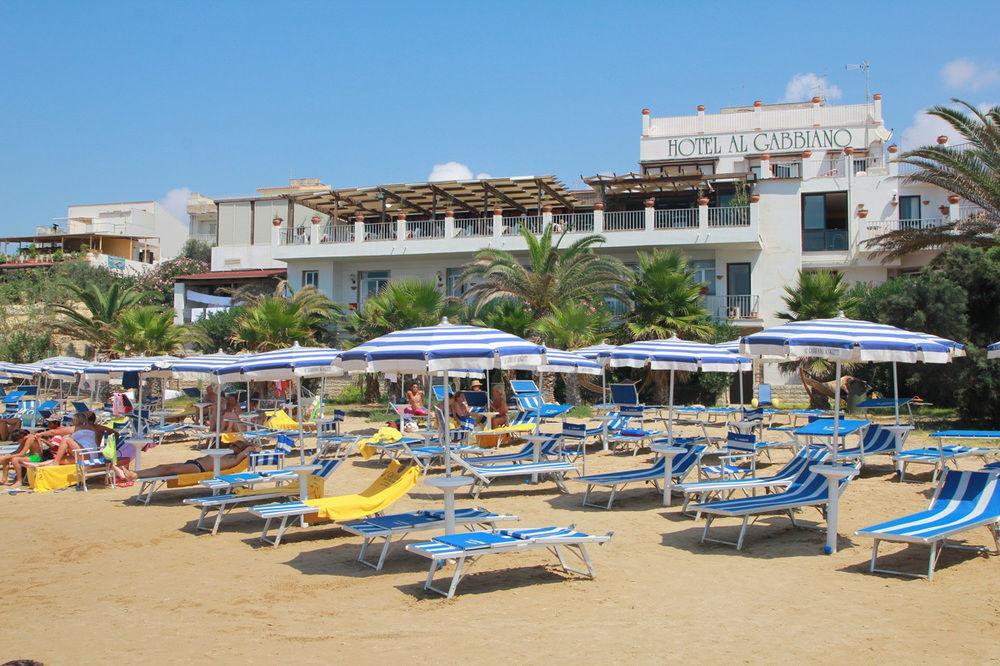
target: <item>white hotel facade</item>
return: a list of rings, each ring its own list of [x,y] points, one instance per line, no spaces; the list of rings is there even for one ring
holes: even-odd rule
[[[410,277],[432,280],[450,295],[462,295],[461,270],[482,247],[525,252],[525,242],[515,231],[521,224],[537,231],[550,221],[567,231],[567,241],[591,232],[607,238],[601,251],[634,265],[637,251],[674,248],[688,256],[704,289],[707,304],[713,315],[749,332],[777,323],[784,287],[795,282],[798,270],[833,269],[852,281],[880,282],[894,275],[921,268],[932,256],[923,252],[885,263],[864,242],[893,228],[934,225],[960,216],[960,206],[939,188],[905,183],[891,159],[896,149],[883,122],[881,96],[866,104],[829,106],[816,97],[811,102],[726,108],[710,115],[700,105],[693,116],[656,117],[643,109],[638,173],[586,177],[587,190],[571,191],[553,177],[498,178],[478,181],[401,184],[339,189],[318,185],[318,181],[249,198],[217,200],[217,246],[213,252],[213,271],[286,265],[291,285],[313,284],[336,301],[358,305],[389,280]]]

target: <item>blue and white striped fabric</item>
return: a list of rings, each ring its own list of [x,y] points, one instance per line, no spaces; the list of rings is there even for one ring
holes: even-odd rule
[[[114,378],[120,378],[125,372],[137,372],[148,376],[169,377],[169,371],[164,370],[162,365],[177,360],[176,357],[165,355],[148,357],[143,356],[109,360],[101,363],[91,364],[83,370],[83,374],[90,379],[106,380]]]
[[[788,323],[742,338],[741,350],[744,354],[790,358],[805,357],[817,357],[846,361],[948,363],[955,357],[965,355],[963,346],[955,342],[927,334],[910,332],[892,326],[838,317],[830,319],[820,319]]]
[[[283,380],[303,376],[338,376],[345,373],[336,363],[343,351],[320,347],[304,347],[296,345],[288,348],[239,357],[235,363],[214,369],[213,373],[219,382],[246,380],[273,381]]]
[[[713,346],[728,351],[735,354],[740,354],[740,339],[736,339],[728,342],[717,343]]]
[[[85,369],[93,365],[92,362],[77,358],[65,357],[59,360],[49,359],[38,363],[44,367],[43,371],[45,375],[65,380],[72,380],[84,373]]]
[[[512,369],[530,370],[547,373],[569,373],[598,375],[602,373],[603,369],[599,362],[585,357],[576,353],[546,348],[546,362],[541,365],[532,364],[527,366],[519,366]]]
[[[676,338],[636,342],[618,347],[610,353],[610,366],[615,367],[633,367],[640,368],[648,365],[652,370],[666,370],[720,372],[733,373],[751,369],[751,359],[722,349],[714,345],[682,340]]]
[[[546,363],[545,347],[495,329],[463,325],[451,325],[445,318],[440,325],[428,327],[420,327],[391,333],[362,344],[341,354],[340,365],[349,372],[398,372],[420,374],[453,369],[499,369],[537,367]]]
[[[987,357],[990,359],[995,359],[1000,358],[1000,342],[995,342],[997,343],[990,344],[987,349]]]
[[[4,362],[0,362],[0,372],[10,377],[22,379],[32,379],[41,374],[42,370],[41,366],[37,364],[23,364]]]
[[[165,370],[169,370],[174,378],[187,379],[196,379],[214,375],[215,371],[235,364],[248,357],[247,355],[237,355],[218,352],[213,354],[185,357],[159,364]]]
[[[611,352],[617,348],[615,345],[602,344],[598,344],[582,348],[572,351],[576,354],[595,361],[603,366],[608,364]]]

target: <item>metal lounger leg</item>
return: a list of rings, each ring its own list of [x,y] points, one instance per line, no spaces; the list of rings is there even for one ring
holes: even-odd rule
[[[880,541],[879,539],[874,539],[871,558],[870,563],[870,573],[874,573],[876,569],[876,563]]]
[[[219,529],[223,518],[223,514],[228,509],[223,505],[217,507],[217,514],[211,532],[212,535],[216,535]]]
[[[748,523],[749,515],[744,515],[738,539],[736,545],[737,550],[741,550],[742,548]]]

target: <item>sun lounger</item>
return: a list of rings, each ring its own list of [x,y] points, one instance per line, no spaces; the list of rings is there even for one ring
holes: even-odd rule
[[[502,463],[510,463],[529,462],[534,460],[535,443],[528,443],[518,451],[502,454],[470,457],[468,462],[479,465]],[[559,455],[559,449],[560,439],[558,435],[553,435],[551,439],[539,445],[539,457],[543,459]]]
[[[363,542],[358,558],[359,562],[380,572],[394,539],[400,540],[406,537],[410,532],[443,529],[445,523],[443,510],[425,510],[412,512],[373,517],[342,524],[344,531],[363,537]],[[455,524],[470,528],[495,529],[497,521],[517,521],[517,516],[494,513],[482,508],[464,508],[455,510]],[[384,541],[377,561],[371,562],[365,558],[368,548],[380,539]]]
[[[216,477],[201,483],[217,493],[209,496],[185,499],[184,503],[201,509],[195,528],[217,534],[225,514],[238,507],[282,499],[301,492],[299,484],[294,483],[298,478],[298,474],[289,470],[280,469],[272,471],[250,472]],[[343,459],[317,460],[312,462],[319,467],[309,475],[320,482],[311,483],[307,480],[309,498],[321,496],[323,483],[342,465]],[[210,511],[216,511],[215,520],[212,527],[203,527],[204,522]],[[217,492],[225,487],[232,492]],[[262,488],[257,486],[267,483],[269,487]]]
[[[949,439],[972,440],[1000,439],[1000,431],[970,430],[948,430],[931,433],[931,437],[937,439],[939,443],[938,447],[919,448],[899,451],[895,455],[895,459],[899,466],[900,480],[904,481],[907,465],[913,464],[933,465],[932,481],[936,482],[941,472],[961,458],[978,456],[985,461],[986,457],[995,454],[1000,450],[983,447],[975,447],[960,445],[943,445],[944,441]]]
[[[610,509],[618,491],[633,483],[651,483],[657,492],[662,492],[659,484],[664,480],[666,468],[666,460],[661,456],[649,467],[638,469],[582,476],[569,479],[575,482],[583,483],[587,485],[582,502],[583,506]],[[706,445],[678,444],[675,439],[675,444],[688,449],[686,453],[677,456],[672,460],[671,478],[680,481],[698,464],[706,449]],[[589,502],[590,493],[597,487],[607,488],[610,493],[606,506]]]
[[[861,440],[860,446],[841,450],[837,453],[837,458],[862,459],[876,455],[895,455],[898,449],[896,433],[886,427],[879,425],[871,425],[866,430]]]
[[[399,461],[393,460],[382,474],[366,489],[360,493],[351,495],[331,496],[301,501],[259,505],[251,508],[250,513],[266,520],[260,539],[275,546],[279,545],[291,519],[300,518],[304,527],[309,524],[326,521],[345,522],[379,514],[394,503],[415,486],[420,476],[420,467],[415,465],[404,467]],[[279,526],[273,539],[267,535],[274,520],[279,521]]]
[[[985,526],[993,538],[996,554],[1000,554],[1000,471],[965,471],[945,470],[927,510],[861,529],[856,534],[874,538],[870,567],[870,571],[931,579],[943,548],[971,549],[982,552],[987,549],[948,542],[950,536]],[[879,546],[882,541],[888,541],[928,545],[930,550],[926,575],[876,567]]]
[[[678,484],[675,489],[684,495],[682,511],[686,511],[690,502],[694,499],[703,504],[713,498],[727,499],[733,492],[742,490],[752,496],[758,489],[769,490],[786,487],[804,470],[812,465],[824,461],[830,449],[823,446],[803,447],[784,467],[771,477],[748,477],[737,479],[722,479]]]
[[[622,406],[619,411],[624,420],[622,427],[615,431],[609,431],[608,438],[613,450],[622,451],[632,448],[635,456],[643,445],[658,437],[662,437],[665,433],[660,430],[651,430],[641,427],[641,422],[644,410],[642,406]],[[640,421],[640,427],[631,426],[631,421],[637,417]]]
[[[794,516],[795,509],[807,507],[815,507],[823,514],[829,499],[827,481],[825,477],[807,467],[796,477],[783,492],[737,499],[733,499],[694,505],[693,510],[706,514],[706,522],[701,541],[709,541],[736,546],[737,550],[742,549],[746,530],[751,516],[757,516],[767,514],[788,514],[792,522],[793,526],[797,526]],[[743,518],[737,542],[708,538],[711,523],[719,516]],[[839,492],[843,493],[851,477],[845,477],[839,481]]]
[[[138,486],[136,501],[141,504],[148,505],[155,493],[164,488],[172,489],[195,488],[203,481],[213,478],[214,474],[210,470],[202,473],[177,474],[158,477],[139,478],[136,482]],[[223,474],[234,474],[246,470],[248,466],[248,460],[243,460],[235,467],[220,471]]]
[[[494,479],[524,476],[535,478],[542,476],[549,476],[561,491],[566,492],[566,486],[564,481],[566,474],[578,471],[575,466],[564,460],[556,460],[508,464],[480,465],[476,461],[459,458],[454,458],[470,475],[473,480],[470,486],[470,495],[474,498],[478,498],[483,488],[489,485]]]
[[[578,532],[572,524],[569,528],[551,527],[513,530],[496,530],[448,535],[437,537],[430,541],[407,545],[407,551],[429,558],[431,562],[424,588],[452,599],[458,585],[470,566],[485,555],[504,554],[544,548],[556,556],[563,572],[575,573],[594,578],[594,572],[586,547],[590,544],[602,544],[610,539],[614,533],[598,536]],[[448,589],[440,589],[434,586],[434,574],[449,561],[455,561],[455,569]],[[567,562],[564,550],[574,553],[583,563],[584,569],[571,567]]]

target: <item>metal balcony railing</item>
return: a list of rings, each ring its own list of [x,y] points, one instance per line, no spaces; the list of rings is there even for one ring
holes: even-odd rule
[[[553,216],[553,220],[554,232],[559,233],[565,231],[569,233],[590,233],[594,231],[594,214],[589,212],[585,213],[557,214]]]
[[[670,229],[697,228],[699,225],[698,212],[698,208],[689,208],[685,209],[675,209],[655,210],[654,223],[656,229]]]
[[[456,236],[471,237],[488,237],[493,235],[493,217],[483,217],[481,218],[475,218],[455,219],[455,232]]]
[[[413,240],[443,238],[445,237],[445,224],[443,220],[420,220],[412,221],[406,220],[406,237]]]
[[[311,229],[309,226],[297,226],[295,227],[285,227],[280,230],[279,243],[285,245],[301,245],[310,243]]]
[[[760,318],[759,305],[759,295],[724,295],[720,296],[705,296],[705,306],[713,317],[719,320],[729,320],[756,319]]]
[[[354,225],[351,223],[327,223],[323,228],[320,240],[321,243],[351,243],[355,241]]]
[[[604,231],[641,231],[645,229],[645,216],[644,211],[613,211],[604,213]]]
[[[395,222],[366,222],[364,225],[364,241],[391,241],[396,239],[396,232],[397,226]]]
[[[710,207],[708,210],[708,227],[741,227],[750,225],[750,210],[749,206],[730,206],[728,207]]]

